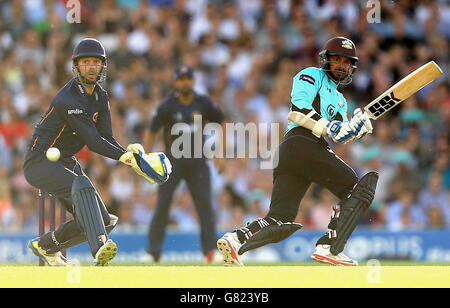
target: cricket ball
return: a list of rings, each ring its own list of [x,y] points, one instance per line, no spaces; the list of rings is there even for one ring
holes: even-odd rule
[[[46,153],[46,156],[48,160],[54,162],[58,161],[60,157],[60,153],[59,149],[55,147],[52,147],[48,149]]]

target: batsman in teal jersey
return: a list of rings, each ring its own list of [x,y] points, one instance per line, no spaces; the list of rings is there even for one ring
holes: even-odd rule
[[[226,233],[217,243],[218,249],[222,252],[224,265],[233,266],[243,266],[241,255],[247,251],[272,243],[282,241],[301,228],[301,224],[294,222],[301,201],[312,182],[317,183],[329,190],[341,200],[334,208],[327,232],[317,241],[315,250],[311,257],[316,261],[336,265],[354,266],[359,263],[342,253],[346,243],[356,226],[362,214],[370,205],[373,200],[378,176],[377,172],[370,172],[359,179],[353,169],[349,166],[331,150],[325,137],[329,137],[333,142],[344,143],[361,138],[366,134],[373,132],[369,117],[358,108],[354,111],[349,121],[347,117],[347,102],[337,87],[351,83],[357,61],[355,46],[351,40],[343,37],[336,37],[329,40],[319,54],[320,68],[310,67],[302,70],[294,76],[291,97],[291,110],[303,114],[302,118],[309,120],[296,123],[289,121],[287,131],[278,148],[279,161],[273,172],[273,186],[270,209],[267,215],[231,232]]]
[[[344,122],[348,122],[347,117],[347,104],[343,95],[338,91],[336,83],[328,77],[324,70],[319,68],[311,67],[303,70],[296,75],[293,79],[293,85],[291,95],[291,111],[299,111],[308,114],[312,112],[310,116],[318,120],[321,117],[328,121],[332,121],[336,119]],[[292,128],[300,126],[289,120],[287,131],[288,133]]]

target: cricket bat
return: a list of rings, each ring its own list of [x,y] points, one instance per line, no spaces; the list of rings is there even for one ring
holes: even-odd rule
[[[363,109],[369,118],[375,120],[405,100],[436,79],[442,74],[442,70],[433,60],[424,65],[412,72],[364,107]],[[291,111],[288,116],[289,120],[299,125],[312,130],[316,123],[316,121],[308,117],[301,112]],[[324,129],[323,136],[325,135],[327,129]]]

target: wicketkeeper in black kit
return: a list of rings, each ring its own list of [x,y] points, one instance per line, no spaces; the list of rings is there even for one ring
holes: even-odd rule
[[[272,243],[282,241],[301,228],[301,224],[294,222],[301,201],[311,183],[317,183],[329,190],[341,200],[333,209],[333,213],[326,234],[319,238],[311,258],[316,261],[334,265],[354,266],[359,264],[343,253],[346,242],[356,227],[361,216],[373,201],[378,176],[377,172],[370,172],[359,179],[351,167],[349,166],[332,151],[324,137],[330,138],[334,142],[345,143],[361,138],[367,133],[371,133],[373,129],[369,117],[359,108],[355,109],[350,120],[347,119],[347,102],[338,89],[338,85],[346,85],[350,83],[358,60],[355,47],[352,41],[343,37],[336,37],[329,40],[319,54],[319,68],[313,67],[306,68],[294,76],[291,94],[291,111],[300,113],[303,120],[297,122],[289,121],[287,131],[278,148],[278,163],[273,172],[273,186],[270,209],[266,216],[226,234],[216,243],[223,256],[224,266],[243,266],[241,255],[247,251]]]
[[[169,216],[169,211],[173,195],[181,180],[184,179],[190,191],[199,220],[200,226],[202,252],[205,256],[205,262],[211,262],[216,250],[216,243],[217,237],[216,233],[215,214],[212,207],[211,192],[210,170],[203,152],[204,137],[202,131],[205,123],[222,123],[224,116],[218,106],[209,98],[194,91],[194,71],[192,67],[182,64],[175,69],[175,90],[162,101],[151,120],[151,124],[144,134],[144,148],[149,151],[152,149],[156,133],[163,127],[165,150],[172,164],[174,170],[169,180],[158,187],[158,197],[154,215],[149,228],[149,246],[147,250],[156,262],[160,260],[162,248]],[[188,154],[190,157],[175,157],[171,151],[172,144],[177,138],[181,138],[182,133],[189,136],[191,148],[187,150],[188,144],[181,144],[180,149],[176,149]],[[172,133],[173,127],[178,124],[189,129],[174,135]],[[203,138],[198,144],[194,141],[196,132]],[[196,125],[195,116],[201,117],[201,125]],[[195,157],[197,152],[201,154]]]
[[[118,250],[116,243],[108,235],[117,223],[118,217],[109,214],[99,194],[83,171],[74,154],[78,153],[85,145],[92,151],[131,166],[137,173],[153,183],[163,183],[168,179],[171,172],[170,162],[163,153],[153,153],[145,154],[140,144],[130,144],[125,150],[113,137],[108,96],[106,91],[98,84],[106,79],[107,59],[105,49],[97,39],[86,38],[80,41],[75,47],[72,55],[74,76],[56,95],[36,126],[24,158],[24,176],[31,185],[52,195],[72,214],[73,219],[62,224],[59,228],[29,242],[27,247],[49,266],[66,266],[67,262],[60,251],[87,241],[89,245],[96,266],[107,266]],[[54,163],[46,158],[46,151],[53,146],[60,150],[61,158]]]

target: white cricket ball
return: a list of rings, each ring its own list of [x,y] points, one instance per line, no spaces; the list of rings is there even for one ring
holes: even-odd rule
[[[48,160],[54,162],[58,161],[60,157],[60,153],[59,149],[55,147],[52,147],[48,149],[46,153],[46,156]]]

